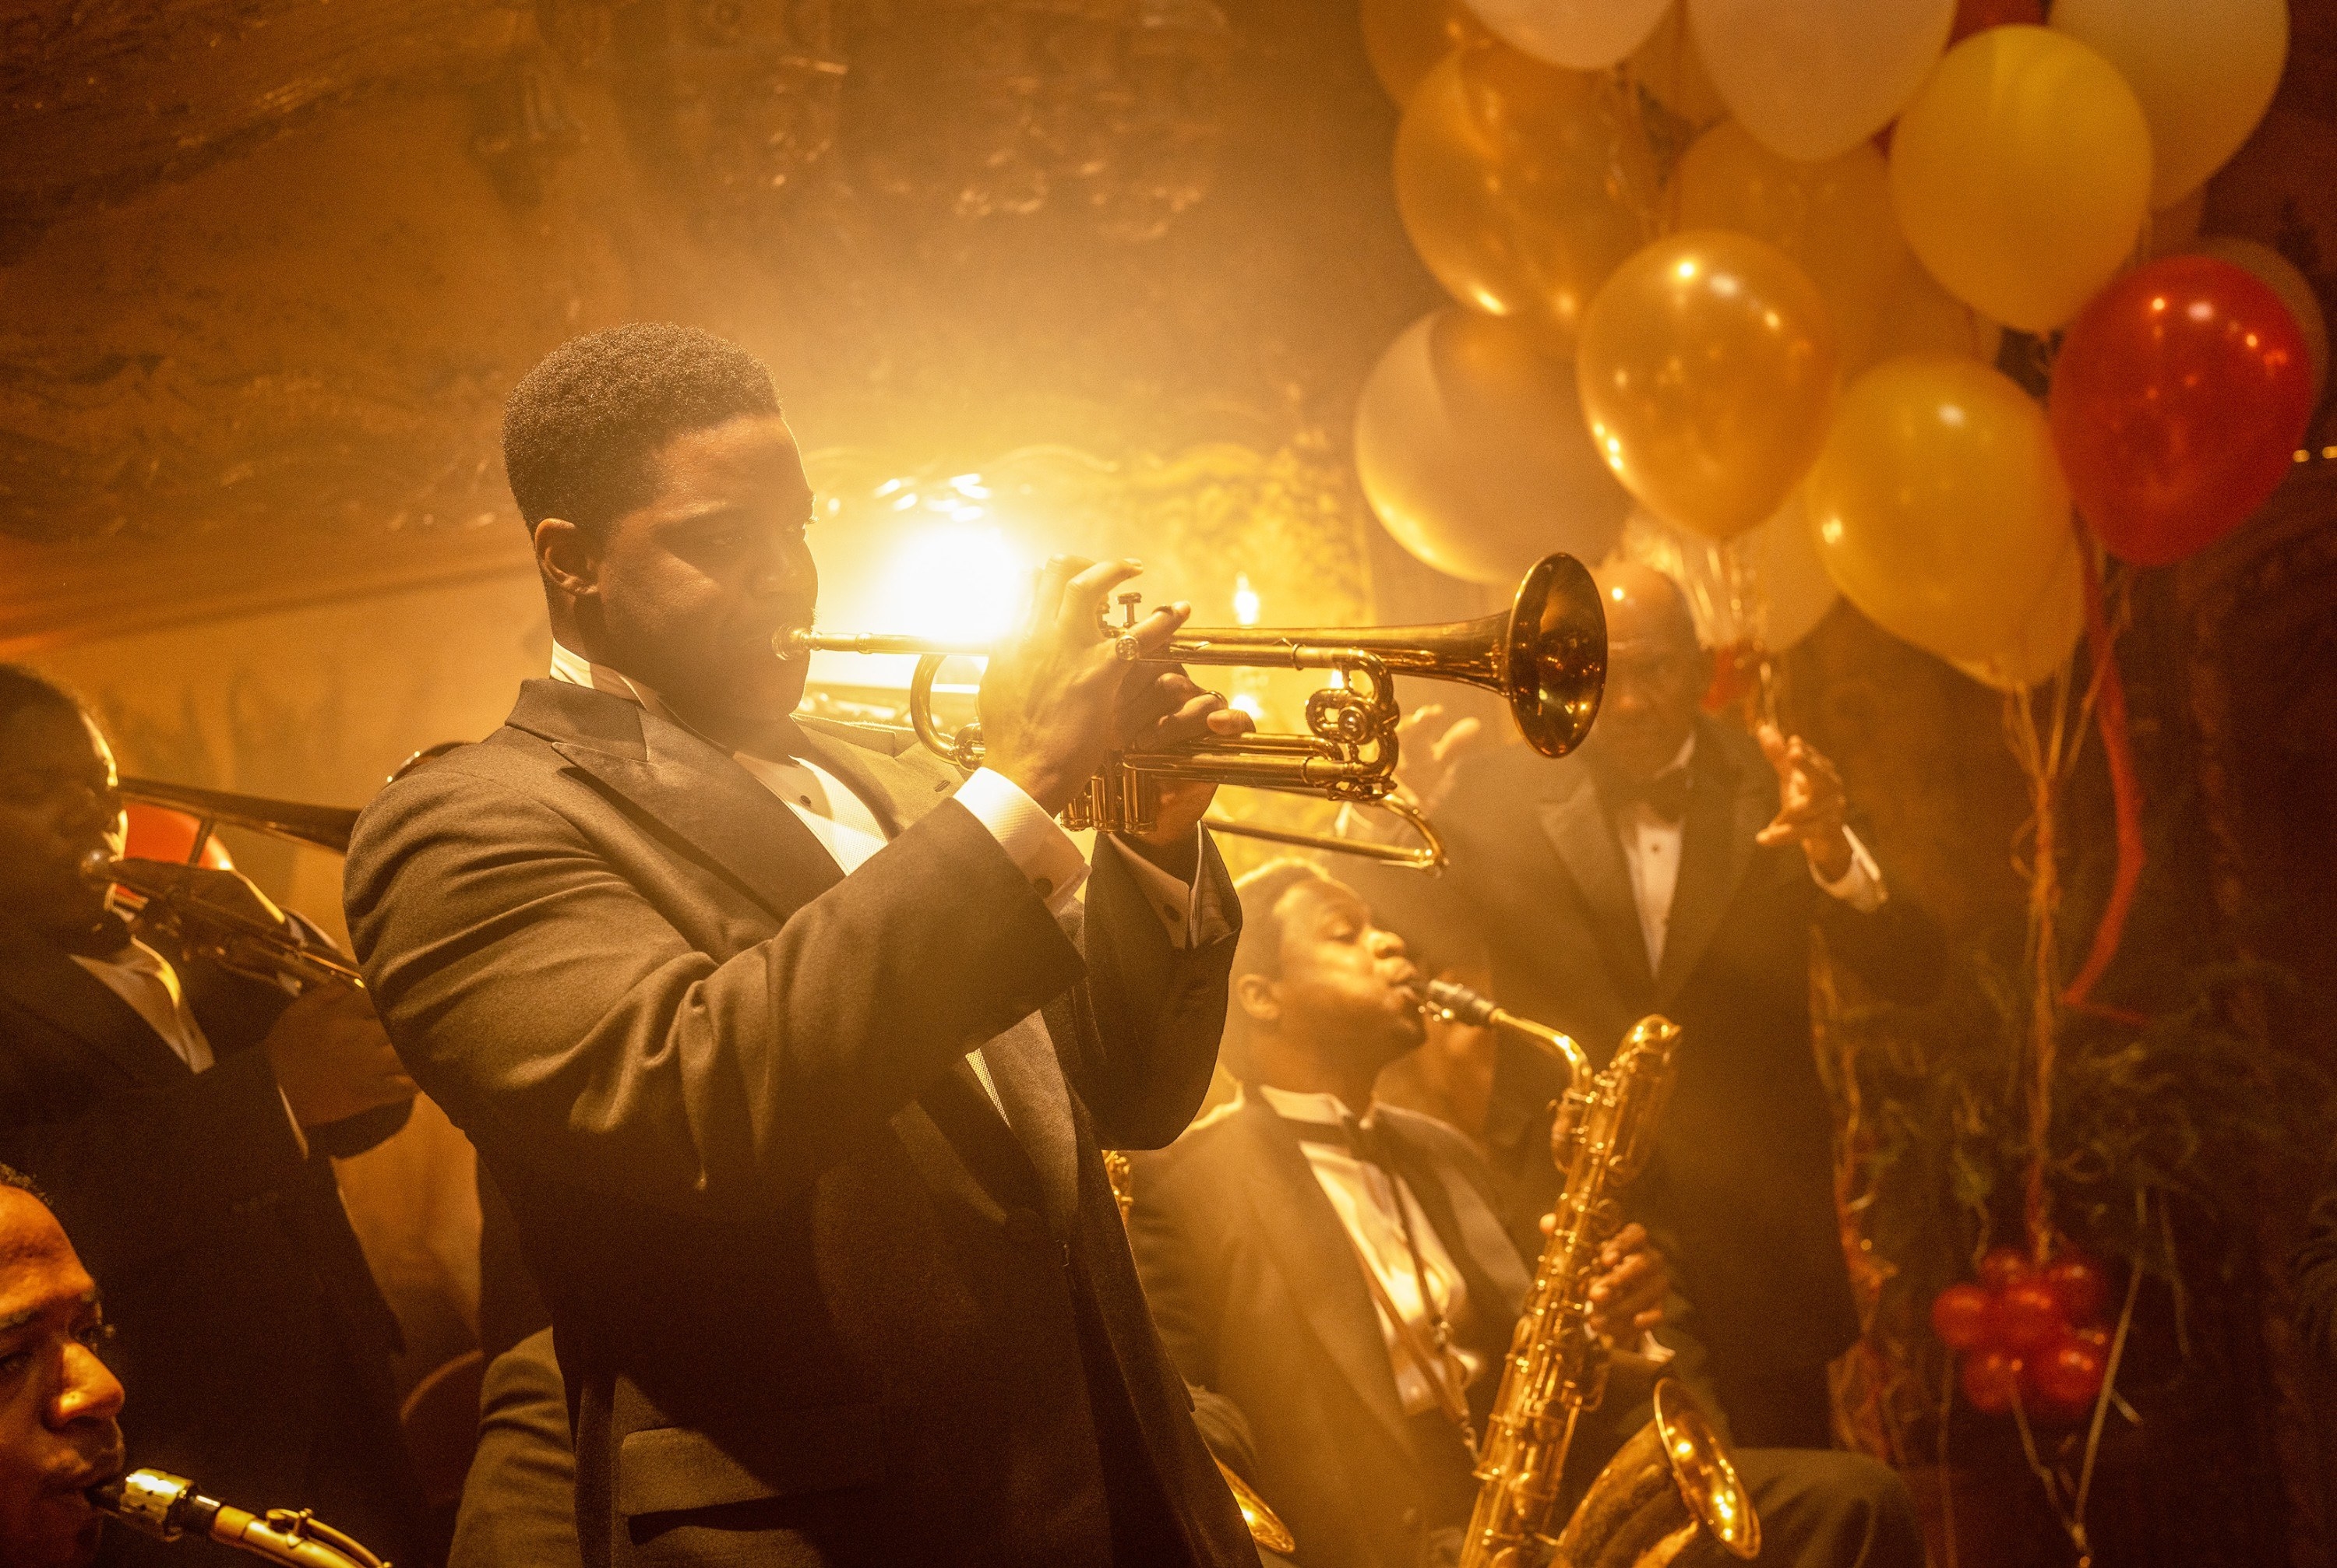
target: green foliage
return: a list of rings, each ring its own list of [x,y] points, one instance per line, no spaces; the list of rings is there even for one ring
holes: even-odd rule
[[[2046,1177],[2052,1220],[2068,1243],[2162,1279],[2176,1291],[2236,1268],[2253,1213],[2267,1194],[2299,1190],[2325,1154],[2329,1083],[2287,1044],[2300,996],[2286,973],[2259,963],[2205,966],[2187,975],[2180,1004],[2142,1024],[2071,1012],[2058,1017]],[[1874,1327],[1890,1357],[1935,1390],[1946,1364],[1924,1318],[1933,1294],[1969,1273],[1977,1256],[1993,1243],[2020,1244],[2022,1201],[2029,1162],[2028,1100],[2029,995],[2012,969],[1976,956],[1941,999],[1925,1009],[1854,1008],[1832,1025],[1836,1063],[1853,1078],[1835,1086],[1854,1108],[1849,1152],[1857,1171],[1853,1209],[1882,1291]],[[2216,1240],[2175,1255],[2176,1220],[2185,1238]]]

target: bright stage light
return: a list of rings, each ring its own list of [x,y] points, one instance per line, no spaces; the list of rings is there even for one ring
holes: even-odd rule
[[[886,529],[871,554],[842,571],[823,600],[819,622],[842,629],[907,633],[941,642],[982,643],[1002,637],[1028,592],[1028,558],[1002,528],[986,520],[987,508],[963,500],[968,485],[953,481],[953,495],[902,495],[917,502],[920,512]],[[816,686],[906,689],[916,662],[913,657],[816,653],[808,675]],[[944,682],[959,681],[971,666],[954,666],[942,676]]]

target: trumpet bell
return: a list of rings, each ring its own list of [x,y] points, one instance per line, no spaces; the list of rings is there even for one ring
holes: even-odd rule
[[[1572,556],[1553,554],[1539,562],[1521,582],[1504,631],[1502,690],[1524,739],[1540,753],[1555,759],[1574,750],[1586,738],[1595,720],[1603,693],[1607,659],[1607,628],[1597,589],[1589,571]]]

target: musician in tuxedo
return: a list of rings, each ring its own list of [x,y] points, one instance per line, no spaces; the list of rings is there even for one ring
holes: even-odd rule
[[[1833,764],[1803,740],[1765,727],[1753,737],[1700,711],[1710,667],[1677,586],[1649,568],[1625,564],[1598,573],[1610,643],[1605,698],[1589,738],[1574,756],[1553,761],[1521,747],[1468,750],[1449,732],[1433,747],[1413,737],[1407,780],[1444,834],[1451,867],[1435,884],[1361,869],[1355,879],[1402,928],[1465,930],[1489,953],[1492,986],[1506,1006],[1570,1034],[1602,1063],[1638,1018],[1659,1011],[1684,1027],[1677,1084],[1643,1192],[1643,1217],[1668,1240],[1723,1406],[1748,1445],[1816,1447],[1831,1441],[1826,1366],[1858,1333],[1833,1195],[1833,1112],[1816,1070],[1808,1002],[1812,931],[1822,932],[1831,957],[1892,1000],[1918,1004],[1936,990],[1945,957],[1941,935],[1848,825],[1848,799]],[[1538,1053],[1501,1039],[1477,1135],[1513,1197],[1506,1218],[1521,1232],[1546,1208],[1554,1184],[1545,1138],[1561,1075]]]
[[[1374,1102],[1374,1076],[1422,1040],[1419,971],[1355,891],[1303,862],[1284,860],[1247,877],[1226,1058],[1242,1090],[1165,1151],[1134,1160],[1131,1228],[1138,1264],[1164,1338],[1187,1377],[1229,1400],[1254,1441],[1254,1485],[1292,1529],[1299,1568],[1411,1568],[1452,1562],[1477,1493],[1467,1433],[1482,1433],[1539,1247],[1521,1254],[1499,1218],[1490,1177],[1464,1138],[1435,1119]],[[1920,1568],[1923,1551],[1910,1497],[1890,1470],[1859,1455],[1740,1447],[1736,1457],[1762,1521],[1762,1561],[1821,1568]],[[1663,1323],[1677,1295],[1640,1226],[1627,1224],[1607,1246],[1589,1291],[1597,1330],[1622,1353],[1606,1399],[1584,1418],[1569,1457],[1560,1523],[1608,1458],[1646,1422],[1656,1372],[1699,1387],[1699,1348]]]
[[[556,644],[551,678],[525,682],[504,727],[389,784],[359,819],[346,882],[355,942],[400,1056],[479,1148],[549,1309],[574,1426],[578,1531],[587,1564],[1228,1563],[1257,1560],[1146,1311],[1098,1150],[1167,1143],[1198,1109],[1211,1074],[1238,913],[1221,864],[1197,825],[1208,791],[1177,791],[1144,838],[1102,837],[1090,862],[1053,819],[1115,742],[1239,732],[1245,722],[1178,673],[1116,656],[1100,611],[1136,564],[1051,561],[982,683],[987,766],[966,777],[900,734],[794,717],[807,667],[772,653],[773,633],[811,621],[818,583],[807,534],[815,501],[766,368],[741,349],[693,328],[640,323],[571,341],[528,374],[506,405],[505,466],[534,546]],[[1139,652],[1160,648],[1189,610],[1155,611],[1129,632]]]
[[[118,1420],[124,1398],[122,1385],[98,1354],[110,1334],[100,1293],[37,1188],[24,1174],[0,1163],[0,1563],[14,1568],[84,1568],[96,1558],[104,1522],[85,1499],[86,1489],[122,1472],[125,1445]]]
[[[399,1561],[427,1562],[419,1494],[398,1430],[392,1363],[399,1332],[352,1232],[329,1161],[377,1144],[405,1122],[414,1093],[362,992],[320,985],[299,995],[180,952],[164,934],[127,926],[81,871],[85,857],[122,853],[122,810],[112,753],[97,727],[68,693],[26,669],[0,666],[0,1158],[41,1181],[102,1289],[118,1335],[109,1353],[140,1396],[123,1421],[134,1462],[189,1475],[245,1505],[308,1507]],[[170,1548],[119,1531],[104,1545],[106,1563],[164,1562]]]

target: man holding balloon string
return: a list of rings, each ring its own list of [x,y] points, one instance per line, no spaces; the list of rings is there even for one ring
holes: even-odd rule
[[[1678,588],[1652,569],[1628,564],[1599,573],[1609,628],[1609,678],[1601,714],[1581,753],[1553,764],[1511,749],[1472,748],[1467,722],[1407,751],[1407,782],[1437,819],[1452,860],[1438,882],[1358,869],[1354,877],[1408,928],[1460,930],[1491,954],[1492,992],[1508,1008],[1569,1032],[1600,1059],[1640,1015],[1659,1011],[1684,1027],[1677,1088],[1657,1132],[1657,1154],[1637,1199],[1679,1272],[1736,1440],[1752,1447],[1829,1447],[1832,1436],[1825,1367],[1858,1333],[1833,1199],[1833,1111],[1816,1073],[1807,1004],[1811,930],[1823,929],[1831,956],[1892,1000],[1921,1002],[1936,987],[1944,957],[1938,930],[1890,881],[1848,824],[1848,799],[1833,764],[1804,741],[1765,726],[1751,738],[1700,712],[1709,666]],[[1558,1070],[1529,1050],[1489,1040],[1493,1082],[1474,1135],[1505,1180],[1512,1230],[1529,1230],[1554,1198],[1558,1175],[1548,1155],[1549,1105],[1563,1089]]]

